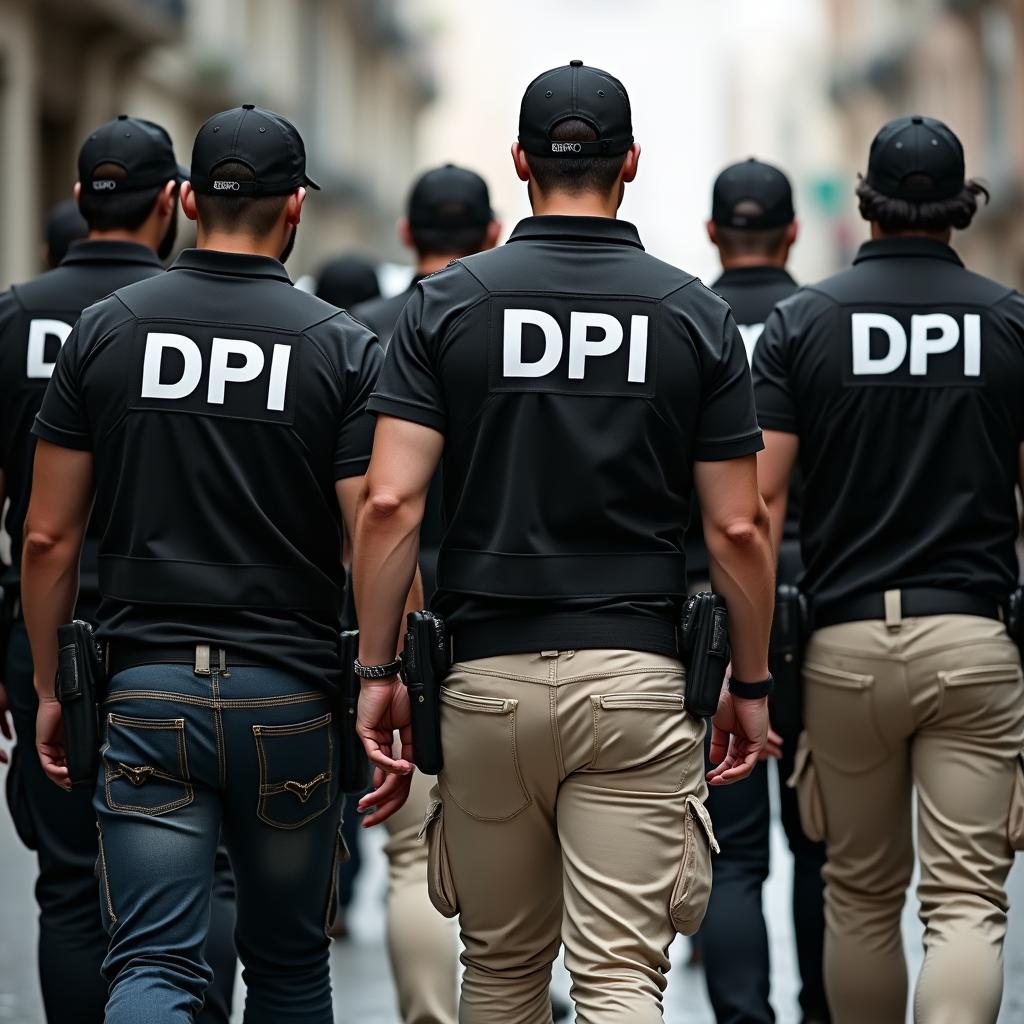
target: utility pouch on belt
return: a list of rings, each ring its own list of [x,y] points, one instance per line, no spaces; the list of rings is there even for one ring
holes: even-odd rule
[[[440,721],[440,687],[450,668],[450,655],[445,625],[442,619],[428,610],[408,614],[401,674],[409,695],[414,749],[417,768],[425,774],[437,775],[443,767]]]
[[[806,600],[797,587],[787,583],[777,585],[774,617],[772,625],[769,650],[769,667],[775,681],[775,687],[770,698],[770,716],[775,729],[785,735],[797,735],[802,728],[803,714],[802,661],[807,633]]]
[[[342,679],[338,712],[341,741],[341,770],[340,783],[342,791],[349,794],[362,793],[368,785],[368,761],[363,744],[356,730],[358,700],[360,692],[360,682],[354,671],[354,664],[358,654],[358,629],[339,633],[339,653],[342,670]]]
[[[1024,660],[1024,586],[1019,586],[1011,593],[1008,604],[1007,625],[1007,630],[1011,639],[1015,642]]]
[[[55,682],[55,695],[60,703],[62,711],[65,751],[70,783],[74,787],[96,787],[99,764],[98,706],[105,688],[105,674],[101,653],[90,624],[77,619],[58,628],[58,664]]]
[[[683,609],[681,632],[681,655],[687,670],[685,689],[686,710],[694,715],[707,718],[716,713],[731,653],[728,635],[728,615],[724,599],[714,593],[702,592],[689,598]]]

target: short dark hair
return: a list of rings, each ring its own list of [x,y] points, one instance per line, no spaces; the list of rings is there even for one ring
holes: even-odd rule
[[[861,175],[856,190],[861,216],[867,221],[877,223],[884,232],[895,233],[910,231],[941,232],[954,228],[962,231],[970,225],[977,211],[979,196],[987,203],[991,197],[988,188],[977,179],[967,179],[963,189],[956,195],[947,199],[916,202],[911,200],[886,196],[872,186]],[[914,175],[908,183],[926,189],[932,185],[931,178],[925,175]]]
[[[591,192],[607,195],[615,185],[625,160],[625,154],[607,157],[538,157],[531,154],[528,158],[532,175],[538,189],[543,193],[562,191],[572,194]],[[571,118],[559,122],[550,133],[551,141],[566,142],[596,142],[598,135],[594,128],[583,120]]]
[[[488,226],[476,227],[466,227],[454,229],[414,227],[410,224],[410,231],[415,248],[420,256],[429,255],[459,257],[474,254],[480,251],[486,239]]]
[[[102,231],[123,230],[131,231],[140,227],[150,215],[164,186],[160,185],[146,189],[122,192],[114,191],[98,193],[82,187],[79,197],[79,210],[90,230]],[[127,172],[120,164],[106,163],[98,166],[93,173],[94,178],[109,179],[119,181],[127,179]]]
[[[207,230],[211,229],[247,233],[255,237],[263,237],[273,229],[288,199],[288,195],[258,196],[247,196],[235,195],[227,192],[215,195],[201,194],[197,192],[195,196],[199,220]],[[255,181],[255,174],[248,165],[239,161],[225,161],[215,167],[211,174],[211,180]]]
[[[715,232],[717,241],[723,255],[727,257],[746,256],[771,256],[778,252],[783,244],[791,223],[777,227],[753,229],[740,228],[715,223]],[[762,205],[754,200],[743,200],[733,208],[733,214],[753,218],[762,217],[765,211]]]

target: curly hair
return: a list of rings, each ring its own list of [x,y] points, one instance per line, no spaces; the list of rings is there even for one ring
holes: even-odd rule
[[[861,217],[868,221],[877,223],[882,230],[889,233],[912,231],[941,232],[951,229],[963,230],[970,225],[978,209],[980,196],[986,204],[990,199],[989,189],[977,179],[968,179],[959,193],[947,199],[917,201],[883,195],[861,176],[856,189]],[[914,175],[909,183],[925,189],[931,185],[931,179],[924,175]]]

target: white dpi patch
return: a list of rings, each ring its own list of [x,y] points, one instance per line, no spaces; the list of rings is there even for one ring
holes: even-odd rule
[[[48,338],[56,338],[61,348],[72,331],[72,325],[59,320],[41,318],[30,321],[27,347],[26,374],[29,379],[47,379],[52,376],[56,359],[51,361],[46,359],[46,347]]]
[[[853,313],[851,318],[852,372],[854,376],[882,376],[894,373],[901,368],[909,355],[909,373],[911,377],[925,377],[929,373],[929,357],[951,352],[962,342],[963,352],[962,371],[965,378],[981,376],[981,315],[965,313],[962,324],[948,313],[913,314],[910,318],[909,340],[904,326],[893,316],[882,313]],[[885,351],[872,355],[872,332],[883,336],[887,346]]]

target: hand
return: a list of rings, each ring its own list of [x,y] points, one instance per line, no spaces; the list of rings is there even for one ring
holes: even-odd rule
[[[768,720],[767,697],[755,700],[736,699],[727,690],[723,690],[717,711],[712,721],[712,736],[710,748],[710,760],[718,766],[706,775],[710,785],[724,785],[738,781],[748,776],[760,758],[768,742]]]
[[[36,746],[41,765],[48,778],[65,790],[70,791],[71,787],[66,759],[61,703],[52,698],[40,698],[36,726]]]
[[[374,768],[389,774],[410,775],[414,769],[414,762],[409,701],[406,687],[396,679],[362,684],[357,710],[356,731],[362,741],[368,757]],[[395,729],[399,732],[402,756],[398,759],[393,758]]]
[[[9,741],[14,741],[14,736],[12,730],[10,716],[10,703],[6,688],[1,682],[0,684],[0,734]],[[5,764],[9,763],[9,754],[4,750],[0,749],[0,764]]]
[[[759,761],[766,761],[770,759],[780,760],[784,743],[782,736],[775,731],[769,723],[766,743],[759,756]]]
[[[358,805],[359,812],[365,815],[361,824],[363,828],[370,828],[385,821],[402,808],[409,794],[413,777],[413,772],[407,774],[389,773],[379,767],[374,769],[373,783],[374,789],[361,798]]]

